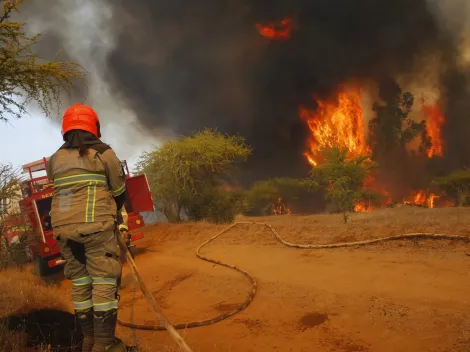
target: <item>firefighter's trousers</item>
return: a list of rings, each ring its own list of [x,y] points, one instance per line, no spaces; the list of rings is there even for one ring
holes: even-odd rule
[[[82,320],[82,329],[88,329],[92,331],[84,331],[85,338],[83,351],[101,351],[112,343],[117,316],[118,301],[117,296],[117,282],[121,275],[122,267],[119,257],[120,252],[117,240],[116,225],[114,221],[77,224],[62,226],[54,229],[54,234],[60,247],[63,256],[66,262],[64,272],[66,278],[72,280],[72,297],[73,305],[78,317]],[[94,317],[94,327],[85,323]],[[86,348],[85,344],[91,346]]]

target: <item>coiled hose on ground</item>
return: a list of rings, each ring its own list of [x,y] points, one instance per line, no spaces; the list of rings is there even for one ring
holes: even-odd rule
[[[185,323],[180,323],[173,326],[177,329],[185,329],[211,325],[226,319],[242,311],[251,303],[255,296],[257,291],[257,283],[253,276],[246,271],[233,265],[224,263],[207,257],[200,253],[201,249],[216,239],[236,226],[241,225],[254,225],[265,226],[269,228],[279,242],[286,246],[293,248],[308,249],[321,249],[336,248],[355,247],[369,245],[381,242],[385,242],[397,240],[430,239],[437,240],[455,240],[459,241],[470,242],[470,237],[455,235],[451,235],[427,233],[412,233],[353,242],[349,242],[329,244],[297,244],[286,242],[270,224],[257,222],[236,222],[202,243],[196,250],[196,255],[199,259],[235,270],[244,275],[249,281],[251,285],[251,289],[244,302],[232,311],[222,314],[210,319]],[[141,324],[119,320],[118,318],[118,323],[123,326],[135,329],[146,330],[165,330],[164,325]]]

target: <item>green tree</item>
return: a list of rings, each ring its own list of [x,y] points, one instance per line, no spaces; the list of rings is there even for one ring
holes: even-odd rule
[[[209,200],[213,199],[214,194],[220,194],[223,183],[230,179],[235,170],[237,163],[246,160],[251,153],[251,149],[245,143],[244,139],[237,136],[227,136],[212,130],[205,130],[188,137],[184,137],[168,142],[148,153],[142,154],[138,165],[138,171],[147,175],[152,192],[157,202],[157,206],[167,217],[170,222],[180,221],[180,213],[183,208],[192,220],[200,220],[208,217],[210,213],[214,213],[214,207]]]
[[[463,206],[468,204],[470,193],[470,171],[466,169],[464,170],[456,170],[452,172],[447,176],[441,177],[436,180],[437,185],[449,196],[457,200],[458,206]]]
[[[20,197],[19,171],[10,164],[0,164],[0,267],[5,267],[9,262],[10,257],[8,249],[6,234],[9,225],[7,220],[12,202]]]
[[[56,60],[47,61],[34,53],[34,46],[39,43],[40,35],[28,36],[25,32],[25,23],[10,21],[12,13],[19,12],[20,6],[25,0],[2,0],[0,8],[0,31],[0,120],[7,121],[9,116],[20,118],[26,114],[26,107],[31,102],[35,100],[46,116],[51,116],[51,111],[54,106],[60,107],[60,94],[64,92],[70,93],[84,77],[85,73],[81,66],[75,63]]]
[[[298,204],[308,192],[308,185],[306,181],[292,178],[275,178],[257,182],[247,191],[247,204],[246,215],[257,216],[273,215],[273,204],[277,204],[280,203],[285,205],[289,208]]]
[[[321,150],[321,155],[325,161],[323,164],[312,168],[308,180],[309,185],[313,189],[324,189],[326,200],[332,202],[343,215],[345,224],[349,218],[348,213],[352,211],[356,203],[367,198],[369,194],[364,190],[364,185],[367,179],[371,177],[372,170],[377,167],[377,164],[371,161],[369,155],[349,157],[347,149],[333,148]]]

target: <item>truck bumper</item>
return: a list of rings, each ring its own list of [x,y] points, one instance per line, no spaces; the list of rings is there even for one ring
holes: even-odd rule
[[[144,238],[144,234],[142,233],[135,233],[137,234],[132,234],[130,240],[130,242],[133,242]]]
[[[47,263],[49,268],[51,268],[61,266],[65,264],[65,260],[61,257],[59,257],[57,258],[48,260]]]

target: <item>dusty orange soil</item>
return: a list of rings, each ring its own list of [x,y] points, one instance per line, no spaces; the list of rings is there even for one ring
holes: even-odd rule
[[[358,248],[313,250],[287,248],[277,242],[266,228],[254,225],[242,225],[230,231],[203,249],[203,255],[235,265],[251,273],[259,284],[258,294],[247,309],[231,318],[210,326],[180,331],[195,351],[348,351],[410,351],[457,352],[470,351],[470,244],[445,241],[401,241]],[[161,225],[146,228],[146,238],[138,243],[136,262],[149,287],[172,322],[179,323],[206,319],[231,310],[243,301],[249,289],[249,283],[241,274],[197,259],[194,252],[198,245],[225,227],[203,224]],[[373,238],[419,231],[466,235],[470,235],[470,209],[433,209],[404,208],[383,210],[367,214],[355,214],[348,225],[342,224],[340,215],[295,216],[243,219],[270,222],[287,241],[295,243],[329,243]],[[135,285],[126,266],[121,295],[120,318],[143,324],[156,322],[146,302]],[[134,331],[119,326],[118,332],[130,344],[138,343],[152,351],[171,351],[174,345],[165,332]]]

